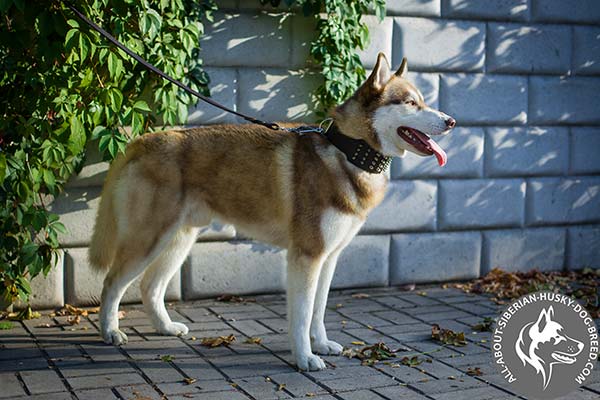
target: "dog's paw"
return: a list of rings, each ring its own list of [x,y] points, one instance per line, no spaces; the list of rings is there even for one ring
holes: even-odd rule
[[[177,322],[171,322],[170,324],[164,325],[158,328],[157,332],[162,335],[175,336],[182,336],[186,335],[189,331],[188,327],[185,324]]]
[[[343,350],[343,346],[338,343],[334,341],[328,340],[320,342],[313,342],[311,346],[313,352],[317,354],[328,355],[340,355]]]
[[[300,370],[309,371],[316,371],[321,370],[327,368],[324,362],[321,358],[316,355],[310,353],[306,355],[301,355],[296,357],[296,362],[297,366]]]
[[[126,334],[122,331],[118,329],[114,329],[106,332],[103,332],[103,338],[105,342],[105,343],[114,345],[119,346],[126,344],[128,342],[128,338]]]

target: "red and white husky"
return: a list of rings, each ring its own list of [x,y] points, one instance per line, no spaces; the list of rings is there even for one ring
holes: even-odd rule
[[[292,351],[298,367],[304,370],[325,369],[324,361],[315,354],[341,354],[342,346],[328,338],[323,321],[329,289],[338,256],[359,230],[370,212],[384,197],[388,180],[384,174],[374,174],[357,167],[336,147],[322,135],[282,133],[254,125],[224,125],[147,134],[133,141],[124,154],[113,161],[105,183],[90,250],[90,261],[96,268],[108,270],[104,283],[100,316],[101,332],[106,342],[121,345],[128,339],[119,328],[118,305],[127,287],[138,276],[144,272],[141,288],[145,307],[157,331],[166,335],[186,335],[189,329],[183,324],[171,321],[163,301],[167,284],[187,256],[200,228],[209,224],[214,219],[233,225],[245,235],[288,250],[287,291],[289,330]],[[389,157],[401,157],[408,151],[424,156],[435,155],[440,165],[446,164],[446,154],[430,136],[446,134],[456,123],[451,117],[426,105],[420,91],[406,79],[407,68],[405,59],[397,72],[392,72],[384,55],[380,54],[371,75],[350,99],[331,112],[333,123],[342,136],[363,140],[375,151]],[[244,279],[244,270],[240,269],[240,279]]]

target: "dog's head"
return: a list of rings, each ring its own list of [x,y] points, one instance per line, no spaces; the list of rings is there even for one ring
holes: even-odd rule
[[[564,328],[560,323],[554,320],[554,310],[551,305],[548,309],[542,309],[537,320],[526,325],[521,330],[515,348],[518,356],[524,364],[529,364],[536,369],[537,372],[542,374],[544,381],[544,388],[546,388],[550,381],[552,372],[552,367],[556,364],[572,364],[576,362],[576,357],[583,349],[584,345],[582,342],[570,337],[565,333]]]
[[[369,145],[385,155],[403,157],[407,151],[423,156],[435,155],[441,167],[447,162],[446,152],[429,136],[445,135],[455,126],[456,121],[451,117],[426,105],[423,96],[417,88],[406,79],[407,71],[407,63],[405,58],[396,73],[391,72],[388,61],[383,53],[379,53],[378,59],[373,71],[366,81],[351,98],[334,110],[333,116],[343,133],[349,136],[367,141]]]

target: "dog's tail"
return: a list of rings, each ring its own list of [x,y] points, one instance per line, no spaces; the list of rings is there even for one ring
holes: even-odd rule
[[[116,251],[117,226],[114,205],[114,191],[121,172],[128,159],[127,155],[119,154],[112,163],[109,169],[102,192],[93,235],[91,241],[88,254],[90,264],[94,269],[101,270],[109,269],[113,261]]]

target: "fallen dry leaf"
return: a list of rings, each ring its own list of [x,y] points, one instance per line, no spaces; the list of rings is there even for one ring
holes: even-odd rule
[[[400,361],[401,364],[404,365],[412,367],[419,365],[425,360],[419,359],[419,357],[415,355],[416,356],[408,357],[403,357]]]
[[[475,368],[469,367],[468,366],[466,374],[472,376],[479,376],[483,375],[482,371],[481,371],[480,367],[473,367]]]
[[[468,345],[465,338],[464,332],[455,332],[449,329],[442,328],[437,324],[433,324],[432,329],[431,338],[442,343],[460,347]]]
[[[100,307],[85,308],[81,308],[73,306],[69,304],[65,304],[61,309],[57,310],[53,313],[56,316],[81,316],[86,317],[91,314],[96,314],[100,311]]]
[[[485,317],[482,321],[472,326],[473,330],[480,332],[490,332],[493,330],[492,328],[494,321],[494,319],[490,317]]]
[[[352,341],[351,344],[356,345],[365,345],[367,344],[363,341]]]
[[[361,349],[348,348],[343,350],[342,355],[349,358],[356,358],[360,359],[362,365],[372,365],[378,362],[378,361],[387,360],[391,358],[396,357],[395,353],[399,350],[394,351],[387,347],[386,343],[380,342],[373,345],[364,347]]]
[[[223,346],[227,346],[229,345],[237,339],[234,335],[235,334],[231,334],[227,336],[212,337],[202,338],[201,343],[204,346],[214,348],[214,347]]]
[[[192,378],[184,378],[184,383],[187,383],[185,384],[190,385],[198,381],[196,380],[198,379]]]
[[[400,289],[398,290],[407,291],[414,291],[416,287],[416,284],[412,283],[413,284],[408,284],[397,287]]]
[[[253,344],[260,344],[262,340],[260,337],[248,337],[244,342],[244,343]]]
[[[247,299],[242,297],[230,294],[224,294],[217,297],[216,300],[222,302],[239,303],[256,302],[256,300],[251,298],[247,298]]]
[[[278,387],[277,391],[283,391],[285,389],[286,385],[287,384],[279,384]]]
[[[14,321],[18,321],[36,319],[41,317],[40,313],[31,309],[32,308],[28,306],[21,311],[15,312],[4,312],[0,313],[0,320],[5,320],[3,319]]]
[[[369,294],[365,293],[354,293],[353,295],[352,293],[352,298],[361,299],[365,298],[369,298],[370,296]]]

